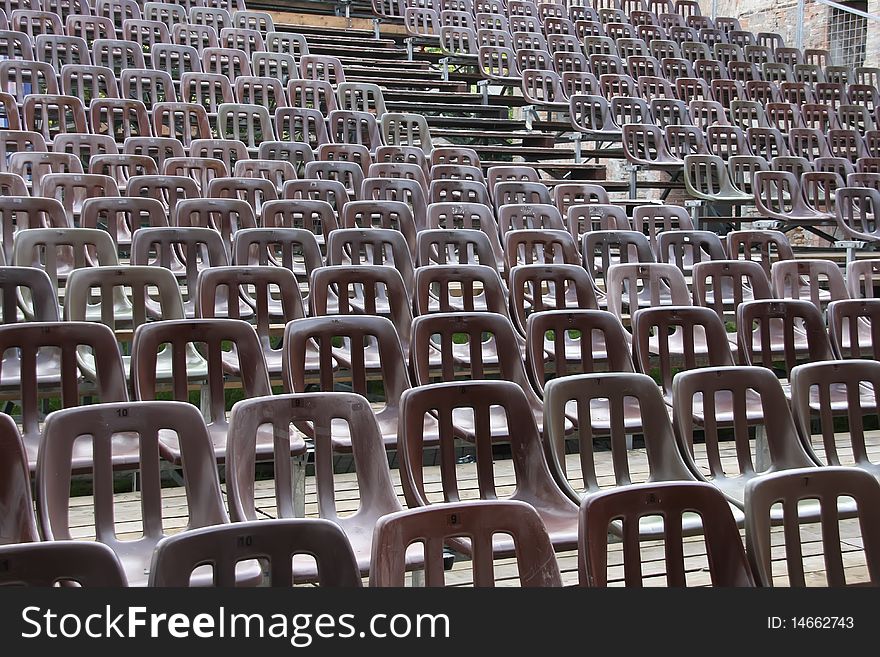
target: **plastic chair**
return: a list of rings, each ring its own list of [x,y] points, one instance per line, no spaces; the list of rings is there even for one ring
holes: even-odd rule
[[[877,299],[870,298],[866,299],[852,299],[833,301],[828,305],[827,314],[829,333],[833,351],[836,357],[841,359],[854,358],[877,357],[880,352],[880,340],[875,334],[875,330],[880,329],[880,323],[875,322],[880,306]]]
[[[366,230],[356,229],[338,229],[330,233],[327,245],[327,265],[384,265],[393,266],[401,275],[409,297],[413,299],[414,280],[415,276],[413,263],[409,248],[402,234],[392,229],[371,228]]]
[[[861,240],[872,242],[880,241],[880,231],[877,226],[878,210],[880,210],[880,190],[867,187],[847,187],[839,188],[836,192],[835,212],[834,217],[838,227],[846,238],[854,240]]]
[[[150,567],[149,587],[184,587],[190,585],[193,571],[205,564],[212,566],[214,586],[233,587],[236,582],[236,566],[243,561],[258,559],[263,567],[267,569],[266,583],[273,587],[292,586],[298,574],[292,564],[296,555],[309,555],[317,561],[317,581],[320,586],[339,588],[361,588],[361,577],[347,537],[340,527],[329,521],[321,519],[271,519],[195,529],[163,539],[156,547]]]
[[[208,430],[216,460],[223,461],[227,447],[228,420],[226,415],[224,389],[226,382],[223,349],[224,343],[233,343],[238,360],[241,385],[246,397],[270,394],[269,378],[260,341],[253,327],[245,321],[234,319],[188,319],[184,320],[166,320],[142,324],[136,329],[132,346],[132,378],[137,399],[154,400],[157,394],[157,354],[161,345],[171,350],[172,380],[172,395],[179,401],[189,400],[188,383],[193,379],[205,382],[201,393]],[[164,458],[176,464],[180,462],[182,455],[179,439],[161,437],[160,450]],[[203,344],[208,372],[198,367],[191,370],[190,355],[195,344]],[[292,444],[291,451],[300,449],[300,445]],[[262,436],[263,441],[272,442],[270,437]],[[247,368],[240,367],[242,362],[250,363]]]
[[[394,267],[372,265],[368,267],[336,265],[314,269],[311,275],[310,316],[363,315],[387,316],[397,329],[405,360],[409,360],[410,327],[412,322],[412,305],[402,278]],[[380,353],[368,348],[363,351],[363,365],[370,370],[381,366]],[[335,347],[334,356],[345,362],[352,362],[354,358],[350,348]]]
[[[496,501],[481,500],[442,504],[426,508],[406,510],[382,517],[378,522],[374,537],[372,568],[370,578],[370,587],[402,587],[404,583],[406,550],[414,543],[422,543],[425,551],[426,586],[445,586],[443,547],[449,540],[466,538],[472,553],[475,587],[493,587],[495,582],[492,560],[495,555],[494,536],[500,533],[512,539],[517,562],[520,585],[524,587],[561,586],[561,578],[549,536],[540,515],[527,503],[511,500]]]
[[[70,483],[72,470],[71,453],[77,440],[84,436],[90,436],[95,445],[95,529],[98,541],[107,545],[114,551],[122,564],[130,586],[145,586],[149,575],[149,565],[154,548],[163,535],[160,487],[160,443],[163,430],[174,432],[185,455],[182,466],[187,496],[189,520],[188,527],[195,528],[228,522],[208,436],[198,411],[190,405],[174,402],[128,402],[121,404],[101,404],[55,411],[47,418],[44,441],[40,452],[36,483],[38,510],[43,534],[47,540],[70,540]],[[140,483],[144,533],[138,539],[126,540],[118,536],[115,524],[110,449],[114,434],[128,436],[134,447]]]
[[[3,261],[7,263],[14,263],[14,237],[17,232],[27,229],[42,228],[69,228],[72,224],[63,207],[58,200],[41,197],[17,196],[0,197],[0,219],[3,248]]]
[[[290,321],[285,328],[284,345],[283,377],[286,389],[293,392],[304,392],[307,385],[313,383],[304,366],[309,342],[317,345],[319,362],[317,383],[323,392],[334,392],[340,378],[350,383],[350,389],[357,394],[366,395],[368,377],[374,381],[378,373],[385,392],[374,403],[383,405],[374,411],[385,447],[394,450],[396,446],[400,395],[411,386],[401,343],[394,325],[384,317],[360,315],[341,315],[331,317],[315,317]],[[350,451],[357,443],[351,434],[342,433],[333,438],[334,450]],[[340,351],[335,345],[334,339],[342,338],[350,356],[350,361],[342,361]],[[378,364],[378,369],[368,369],[366,357],[369,352],[377,354],[372,360]]]
[[[349,539],[360,573],[366,575],[370,570],[370,549],[375,525],[379,517],[402,509],[394,492],[379,430],[368,401],[362,396],[350,393],[324,392],[287,395],[242,401],[235,406],[232,418],[232,449],[229,467],[230,506],[233,517],[239,520],[257,521],[254,494],[254,435],[261,426],[268,424],[287,433],[292,425],[307,433],[314,440],[315,465],[318,484],[318,510],[321,517],[338,525]],[[359,438],[348,446],[356,463],[357,483],[361,502],[357,513],[341,515],[334,492],[333,462],[342,426],[348,434]],[[288,484],[284,484],[274,490],[279,517],[293,518],[297,503]],[[283,479],[290,482],[291,475],[285,464],[289,462],[289,455],[282,451],[274,454],[278,484]],[[421,562],[420,555],[412,554],[407,565],[416,566]],[[304,496],[304,489],[296,494]]]
[[[22,438],[27,454],[29,468],[33,471],[37,465],[37,453],[42,441],[38,401],[40,394],[39,365],[45,364],[37,355],[48,348],[57,348],[58,376],[61,407],[66,408],[80,405],[82,394],[95,394],[101,402],[128,401],[128,396],[120,353],[115,337],[110,329],[104,326],[85,322],[34,322],[0,325],[0,353],[18,350],[21,365],[19,380],[12,384],[20,402]],[[84,386],[77,363],[76,355],[81,347],[88,347],[94,355],[97,373],[93,392]],[[90,442],[79,443],[72,457],[72,467],[79,472],[91,471],[94,463]],[[126,440],[121,438],[113,457],[114,464],[122,466],[136,461],[137,456],[130,451]]]
[[[775,586],[776,582],[771,565],[770,531],[771,523],[779,520],[773,517],[773,507],[781,503],[785,538],[786,576],[787,586],[802,587],[808,585],[803,560],[803,548],[800,537],[801,506],[805,499],[821,507],[821,536],[826,585],[836,587],[846,586],[848,579],[841,546],[839,520],[844,514],[840,513],[841,497],[855,500],[861,537],[859,544],[863,550],[870,584],[876,586],[880,578],[877,569],[880,534],[869,510],[880,501],[880,488],[876,479],[869,474],[852,468],[827,467],[785,471],[769,474],[750,481],[746,488],[747,521],[746,526],[746,549],[757,580],[761,586]]]
[[[868,456],[865,439],[865,416],[876,416],[878,407],[877,393],[880,389],[878,362],[870,360],[851,359],[844,361],[831,361],[805,364],[792,369],[792,404],[793,414],[806,450],[818,464],[836,466],[844,465],[857,467],[877,477],[880,473],[880,467]],[[835,419],[846,416],[848,432],[839,438],[835,434]],[[811,426],[817,415],[820,440],[816,439]]]
[[[744,490],[749,481],[771,473],[793,468],[812,467],[816,465],[804,448],[798,434],[780,383],[772,371],[765,368],[740,365],[732,367],[709,367],[677,373],[673,380],[674,424],[679,443],[694,472],[703,473],[700,477],[711,482],[736,506],[744,508]],[[724,427],[732,427],[736,464],[722,460],[720,429]],[[696,424],[701,425],[706,444],[706,455],[697,459],[693,448]],[[762,440],[749,438],[749,426],[757,423],[762,426]],[[805,509],[803,515],[806,519],[813,511]]]
[[[839,266],[828,260],[810,259],[780,261],[773,264],[771,270],[771,283],[774,299],[807,299],[822,311],[829,301],[849,298],[844,278]]]
[[[132,334],[138,326],[154,319],[184,319],[183,301],[176,280],[171,272],[158,267],[127,266],[123,267],[91,267],[79,269],[71,273],[65,293],[64,321],[81,321],[100,322],[113,330],[120,345],[130,347]],[[80,349],[76,355],[80,368],[91,381],[97,377],[96,356],[87,349]],[[163,349],[158,356],[157,378],[168,380],[172,377],[172,353]],[[201,356],[193,349],[186,354],[187,366],[205,373],[207,365]],[[122,361],[126,374],[130,373],[131,357],[123,354]]]
[[[777,261],[794,259],[794,254],[790,244],[784,233],[773,230],[738,230],[729,232],[727,236],[727,252],[732,259],[755,261],[761,264],[769,281],[772,264]]]
[[[632,485],[598,493],[585,499],[581,508],[580,522],[579,573],[581,586],[608,587],[608,556],[606,535],[613,524],[621,521],[624,545],[623,552],[624,579],[626,587],[642,587],[646,576],[651,577],[653,572],[646,573],[640,551],[640,530],[645,521],[655,518],[663,519],[662,533],[666,549],[664,562],[665,578],[667,586],[685,587],[688,581],[683,541],[686,532],[684,520],[692,513],[698,516],[705,542],[712,586],[721,587],[750,587],[755,585],[734,517],[723,495],[708,483],[692,482],[666,482]]]
[[[60,584],[76,583],[81,587],[119,588],[127,586],[125,574],[118,558],[111,548],[101,543],[69,540],[29,543],[18,545],[7,545],[0,547],[0,560],[5,566],[0,577],[0,585],[50,587]]]
[[[0,470],[2,474],[0,490],[0,502],[5,510],[0,519],[0,545],[35,542],[39,540],[35,519],[26,449],[15,423],[9,415],[3,415],[0,419]]]
[[[409,508],[424,507],[442,509],[429,501],[425,485],[423,469],[423,452],[427,442],[423,428],[426,418],[437,417],[440,430],[441,477],[444,502],[456,502],[461,499],[459,484],[452,461],[455,457],[454,440],[462,435],[461,417],[471,417],[477,431],[471,438],[478,475],[479,495],[482,500],[510,499],[531,504],[545,524],[553,550],[573,549],[576,542],[575,520],[577,507],[554,480],[541,439],[522,388],[509,381],[464,381],[421,386],[407,391],[401,401],[401,418],[400,451],[402,484]],[[516,487],[512,495],[499,496],[500,473],[493,462],[492,447],[494,437],[488,426],[500,418],[507,426],[517,428],[508,432]],[[494,537],[492,548],[497,557],[514,554],[514,546],[509,537]],[[473,554],[473,548],[466,540],[447,538],[449,546],[466,554]]]
[[[520,334],[526,336],[528,317],[535,313],[559,310],[590,309],[598,309],[598,303],[592,280],[581,266],[566,264],[534,264],[514,267],[510,273],[509,282],[511,315]]]
[[[772,296],[770,282],[760,264],[756,262],[739,260],[718,260],[697,263],[691,273],[694,304],[711,308],[723,320],[734,320],[737,307],[745,301],[756,299],[768,299]],[[737,342],[734,335],[732,342]]]

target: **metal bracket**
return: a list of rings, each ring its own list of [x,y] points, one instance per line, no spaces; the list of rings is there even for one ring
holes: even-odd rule
[[[380,39],[380,22],[381,22],[379,18],[373,18],[373,37],[376,41]]]
[[[526,130],[530,132],[534,130],[533,123],[536,120],[540,120],[534,105],[525,105],[521,107]]]
[[[477,87],[480,89],[482,97],[482,106],[489,106],[489,96],[488,92],[489,80],[481,80],[477,82]]]
[[[449,57],[443,57],[438,60],[438,62],[441,66],[442,79],[445,83],[449,81]]]
[[[846,259],[847,265],[855,259],[855,250],[865,248],[867,242],[860,240],[840,240],[833,243],[836,248],[846,248]]]
[[[575,159],[575,163],[579,164],[583,162],[582,151],[582,133],[575,133],[572,139],[574,146]]]
[[[405,39],[408,61],[413,61],[414,47],[413,40],[414,42],[414,37],[410,37]]]
[[[782,222],[777,220],[768,220],[757,220],[752,223],[754,228],[760,230],[779,230],[782,226]]]

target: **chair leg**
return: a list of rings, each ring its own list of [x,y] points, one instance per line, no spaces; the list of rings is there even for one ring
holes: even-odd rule
[[[771,464],[769,448],[766,429],[765,425],[761,424],[756,427],[755,442],[756,459],[755,460],[755,471],[759,473],[768,468]]]
[[[299,455],[291,457],[291,478],[292,496],[295,516],[301,518],[305,517],[305,489],[306,471],[307,455]]]

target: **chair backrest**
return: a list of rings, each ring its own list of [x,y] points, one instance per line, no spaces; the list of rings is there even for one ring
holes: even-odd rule
[[[609,310],[619,317],[623,316],[624,300],[627,303],[630,315],[643,304],[654,307],[661,305],[691,305],[691,296],[682,272],[674,265],[663,263],[640,263],[612,264],[606,272],[606,292]]]
[[[203,412],[214,442],[213,448],[221,455],[225,449],[225,432],[228,425],[225,400],[224,343],[233,343],[237,357],[241,386],[246,397],[271,394],[268,371],[259,339],[253,327],[243,320],[224,318],[208,319],[164,320],[142,324],[135,331],[131,352],[131,376],[136,397],[140,400],[155,400],[158,393],[157,356],[164,344],[170,349],[172,389],[171,394],[176,401],[188,401],[190,397],[188,382],[193,374],[202,376],[206,381],[201,401]],[[197,372],[204,361],[190,359],[193,344],[204,345],[204,358],[207,363],[207,372]],[[196,372],[189,372],[194,365]]]
[[[135,545],[154,546],[164,536],[160,473],[160,433],[174,432],[183,454],[182,466],[187,498],[189,529],[228,522],[222,498],[211,442],[198,410],[190,405],[177,402],[152,401],[98,404],[55,411],[47,417],[37,471],[36,484],[38,509],[42,532],[47,540],[71,540],[70,509],[70,488],[75,444],[81,437],[90,437],[94,448],[95,539],[111,547],[125,564],[134,557]],[[144,535],[138,539],[119,539],[114,516],[113,468],[111,459],[112,443],[121,435],[136,444]]]
[[[431,265],[419,267],[416,271],[413,304],[416,314],[421,315],[439,312],[453,312],[457,311],[470,312],[478,311],[499,313],[509,317],[507,297],[502,280],[495,268],[485,265],[451,265]]]
[[[243,400],[234,405],[230,428],[230,446],[227,466],[231,516],[237,520],[255,521],[258,517],[254,495],[254,464],[256,457],[256,434],[263,425],[271,425],[275,435],[288,435],[292,425],[314,440],[315,470],[319,516],[355,533],[371,530],[378,517],[402,509],[393,488],[385,450],[376,419],[366,398],[358,394],[326,391],[314,393],[301,393]],[[356,514],[347,514],[334,486],[335,441],[340,432],[340,424],[345,424],[345,432],[356,438],[350,442],[357,480],[360,502]],[[276,470],[274,496],[280,518],[295,518],[295,501],[291,488],[290,453],[285,441],[276,440],[273,458]]]
[[[437,418],[441,483],[443,502],[459,502],[462,492],[454,447],[459,436],[459,418],[467,416],[476,429],[473,436],[479,499],[499,499],[496,465],[492,452],[494,439],[490,426],[493,416],[502,415],[508,427],[515,485],[513,493],[504,497],[529,503],[545,514],[563,516],[577,507],[554,479],[528,400],[520,387],[511,381],[487,380],[482,381],[459,381],[419,386],[406,391],[402,398],[398,440],[400,448],[401,476],[406,501],[410,508],[432,506],[427,493],[423,467],[425,447],[437,442],[425,433],[426,419],[432,416]]]
[[[754,299],[771,299],[770,283],[764,270],[758,262],[739,260],[715,260],[696,263],[692,271],[692,284],[694,301],[697,305],[709,307],[722,319],[734,315],[737,307],[744,301]]]
[[[4,511],[0,516],[0,545],[39,541],[35,519],[27,454],[16,424],[10,416],[3,414],[0,418],[0,506]]]
[[[811,361],[833,359],[830,341],[819,309],[809,301],[791,299],[775,300],[756,300],[744,302],[737,308],[737,329],[740,357],[745,364],[759,364],[772,369],[781,355],[785,376],[804,357]]]
[[[765,368],[745,365],[730,367],[713,367],[679,372],[673,379],[674,424],[679,444],[689,460],[694,461],[694,436],[699,418],[706,445],[706,458],[697,460],[693,471],[708,472],[713,483],[741,504],[741,483],[755,476],[790,468],[816,466],[805,450],[799,437],[780,382],[773,372]],[[729,427],[733,432],[736,463],[722,462],[720,439]],[[756,424],[763,425],[766,441],[765,453],[754,453],[757,446],[749,437],[749,427]]]
[[[78,541],[55,541],[0,546],[0,563],[3,567],[0,571],[0,585],[51,587],[57,584],[75,583],[82,587],[121,588],[127,585],[125,574],[118,558],[111,548],[101,543]]]
[[[468,538],[472,550],[473,584],[477,587],[490,587],[495,585],[493,535],[500,533],[513,538],[520,584],[524,587],[561,587],[561,576],[547,531],[538,513],[527,503],[510,500],[481,500],[436,505],[429,508],[405,510],[379,519],[374,537],[370,587],[403,587],[406,570],[405,556],[409,546],[416,542],[422,544],[426,556],[425,571],[425,586],[444,586],[443,544],[450,538]]]
[[[779,524],[778,517],[771,521],[773,506],[781,505],[787,585],[791,587],[806,587],[806,578],[798,504],[803,500],[816,500],[820,506],[820,531],[810,532],[810,536],[821,536],[826,586],[837,587],[848,585],[847,568],[842,551],[839,521],[841,498],[849,498],[855,501],[860,532],[859,544],[864,552],[868,581],[875,587],[880,583],[880,526],[873,511],[880,502],[880,486],[874,476],[857,468],[830,467],[799,469],[765,475],[747,483],[745,493],[746,529],[746,547],[749,559],[757,580],[761,586],[773,586],[777,584],[773,572],[771,552],[771,524]],[[865,578],[862,570],[858,575],[859,579]]]
[[[52,347],[59,349],[55,374],[60,380],[62,409],[81,404],[80,374],[77,364],[78,351],[82,347],[87,347],[95,357],[97,397],[103,402],[126,401],[128,396],[123,367],[118,344],[111,330],[105,326],[84,322],[28,322],[0,326],[0,353],[18,349],[20,364],[18,398],[21,402],[21,417],[22,433],[29,450],[38,444],[40,439],[39,424],[40,413],[38,395],[39,376],[38,355],[41,349]]]
[[[374,228],[364,229],[340,229],[330,232],[327,242],[326,265],[385,265],[392,266],[400,272],[409,295],[413,295],[415,273],[412,257],[404,236],[398,231],[391,229]]]
[[[649,375],[655,372],[655,362],[659,369],[657,373],[663,393],[671,398],[673,375],[680,369],[688,370],[706,366],[732,366],[734,363],[726,331],[720,317],[711,309],[698,306],[664,306],[655,308],[643,308],[636,311],[632,317],[634,355],[641,372]],[[652,359],[652,352],[658,355]]]
[[[315,317],[293,320],[286,325],[284,336],[283,377],[287,391],[304,392],[312,381],[308,380],[305,364],[308,343],[315,342],[318,353],[318,385],[323,392],[330,392],[336,389],[337,379],[342,376],[349,380],[353,392],[362,395],[368,395],[368,380],[375,379],[376,369],[380,371],[385,409],[394,409],[398,406],[401,394],[411,386],[400,339],[393,323],[385,317],[362,315],[339,315],[328,317]],[[347,364],[348,374],[339,373],[334,366],[337,361],[335,340],[341,338],[348,343],[351,362]],[[369,349],[376,351],[378,362],[371,371],[367,368],[366,357]]]
[[[266,570],[269,586],[293,586],[295,579],[294,559],[296,555],[308,555],[316,560],[319,586],[354,588],[361,587],[360,574],[346,534],[335,523],[321,519],[272,519],[201,528],[166,537],[156,547],[150,569],[149,587],[189,587],[192,572],[200,566],[208,565],[212,568],[214,586],[235,587],[237,563],[256,558]]]
[[[831,361],[805,364],[797,367],[792,371],[792,410],[805,447],[816,462],[829,465],[854,465],[875,475],[880,474],[880,466],[869,457],[866,445],[865,428],[876,417],[878,405],[876,396],[880,393],[880,365],[877,361],[852,359],[844,361]],[[847,420],[847,432],[835,432],[835,419],[844,415]],[[812,426],[817,415],[821,441],[814,440]]]
[[[359,314],[387,316],[397,329],[404,355],[408,360],[410,332],[412,320],[412,306],[403,279],[395,268],[390,266],[347,266],[336,265],[313,270],[310,282],[310,316],[319,316]]]
[[[849,298],[843,274],[837,264],[829,260],[819,259],[780,260],[771,266],[771,282],[774,298],[781,299],[807,299],[821,311],[829,301]]]
[[[701,482],[663,482],[625,486],[586,497],[581,509],[579,532],[579,573],[581,586],[608,587],[608,542],[606,538],[614,523],[621,523],[620,531],[623,537],[623,579],[627,587],[643,587],[645,577],[655,576],[657,565],[651,564],[651,572],[646,574],[641,553],[639,524],[652,516],[662,518],[663,526],[665,579],[667,586],[683,587],[688,585],[688,568],[685,563],[685,548],[683,542],[683,514],[695,514],[699,516],[712,585],[716,587],[750,587],[755,585],[753,577],[733,514],[723,494],[711,485]]]
[[[849,299],[830,302],[827,311],[827,316],[830,340],[835,356],[842,359],[871,357],[880,359],[880,299]]]
[[[592,279],[584,269],[578,265],[562,264],[533,264],[514,267],[509,274],[509,291],[511,315],[518,330],[525,336],[528,317],[534,313],[553,310],[576,309],[594,309],[599,307]]]

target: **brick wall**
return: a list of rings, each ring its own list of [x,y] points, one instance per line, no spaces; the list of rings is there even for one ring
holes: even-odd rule
[[[754,32],[776,32],[782,35],[788,46],[796,46],[797,12],[798,0],[715,0],[716,16],[732,16],[739,19],[743,27]],[[804,11],[804,47],[828,49],[828,27],[830,8],[813,0],[806,0]],[[880,66],[880,21],[868,21],[866,66]],[[880,16],[880,0],[868,0],[868,12]],[[713,0],[699,0],[704,14],[711,15]]]

